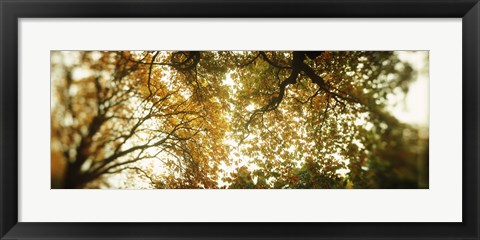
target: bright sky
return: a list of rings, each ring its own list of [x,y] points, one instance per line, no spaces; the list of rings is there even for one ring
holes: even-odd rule
[[[429,51],[399,51],[398,55],[400,59],[411,64],[414,69],[417,70],[417,78],[410,84],[410,88],[405,100],[404,104],[400,104],[395,107],[392,107],[392,113],[401,121],[407,123],[418,125],[424,127],[428,127],[429,123]]]

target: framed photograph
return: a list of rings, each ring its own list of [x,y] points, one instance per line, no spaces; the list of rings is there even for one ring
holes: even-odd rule
[[[0,142],[1,206],[0,239],[427,239],[479,239],[479,162],[478,153],[480,5],[477,0],[453,1],[305,1],[192,1],[134,0],[118,1],[59,0],[17,1],[0,0],[1,21]]]

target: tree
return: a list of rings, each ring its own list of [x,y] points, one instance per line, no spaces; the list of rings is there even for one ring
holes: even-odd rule
[[[368,188],[414,188],[427,186],[425,168],[417,167],[426,161],[427,139],[419,137],[418,128],[399,121],[387,111],[393,97],[405,94],[415,73],[409,65],[399,60],[395,52],[345,52],[217,51],[125,52],[76,52],[74,57],[67,55],[73,53],[57,52],[51,56],[59,58],[52,67],[53,88],[52,121],[52,161],[65,162],[65,173],[57,185],[64,188],[93,187],[108,183],[108,176],[128,173],[128,179],[144,178],[155,188],[343,188],[347,187]],[[147,160],[154,160],[161,170],[154,170],[152,165],[140,165]],[[65,64],[69,58],[76,59],[72,64]],[[83,72],[85,77],[74,77]]]
[[[118,173],[127,170],[134,170],[144,174],[146,171],[131,165],[145,159],[157,159],[169,167],[169,178],[162,182],[154,182],[158,187],[170,185],[177,187],[213,187],[215,183],[215,175],[208,175],[215,170],[217,164],[211,160],[211,156],[199,150],[197,146],[201,144],[215,148],[217,135],[222,133],[209,121],[215,117],[216,104],[205,105],[195,97],[189,95],[188,87],[182,85],[180,81],[174,81],[175,76],[163,76],[162,68],[154,68],[153,64],[159,52],[143,55],[138,61],[128,52],[104,52],[97,61],[92,59],[92,53],[83,52],[79,63],[65,68],[59,73],[59,82],[55,84],[54,95],[57,99],[52,109],[52,148],[60,152],[66,164],[65,174],[59,186],[65,188],[79,188],[105,175]],[[87,78],[73,78],[82,68],[94,71]],[[200,137],[208,133],[209,137]],[[222,121],[216,119],[215,124]]]

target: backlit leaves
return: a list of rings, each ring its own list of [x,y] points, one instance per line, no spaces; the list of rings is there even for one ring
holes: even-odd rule
[[[352,51],[346,52],[218,51],[131,51],[109,52],[60,52],[52,52],[52,181],[52,186],[62,188],[95,187],[140,188],[414,188],[427,186],[426,175],[428,139],[419,134],[420,129],[398,121],[387,109],[405,95],[416,73],[408,63],[400,61],[396,53],[380,51],[374,52]]]

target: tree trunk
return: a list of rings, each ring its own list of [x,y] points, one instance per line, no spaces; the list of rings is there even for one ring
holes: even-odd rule
[[[67,169],[64,180],[63,188],[66,189],[78,189],[83,188],[86,183],[80,171],[80,168],[74,164],[68,164]]]

